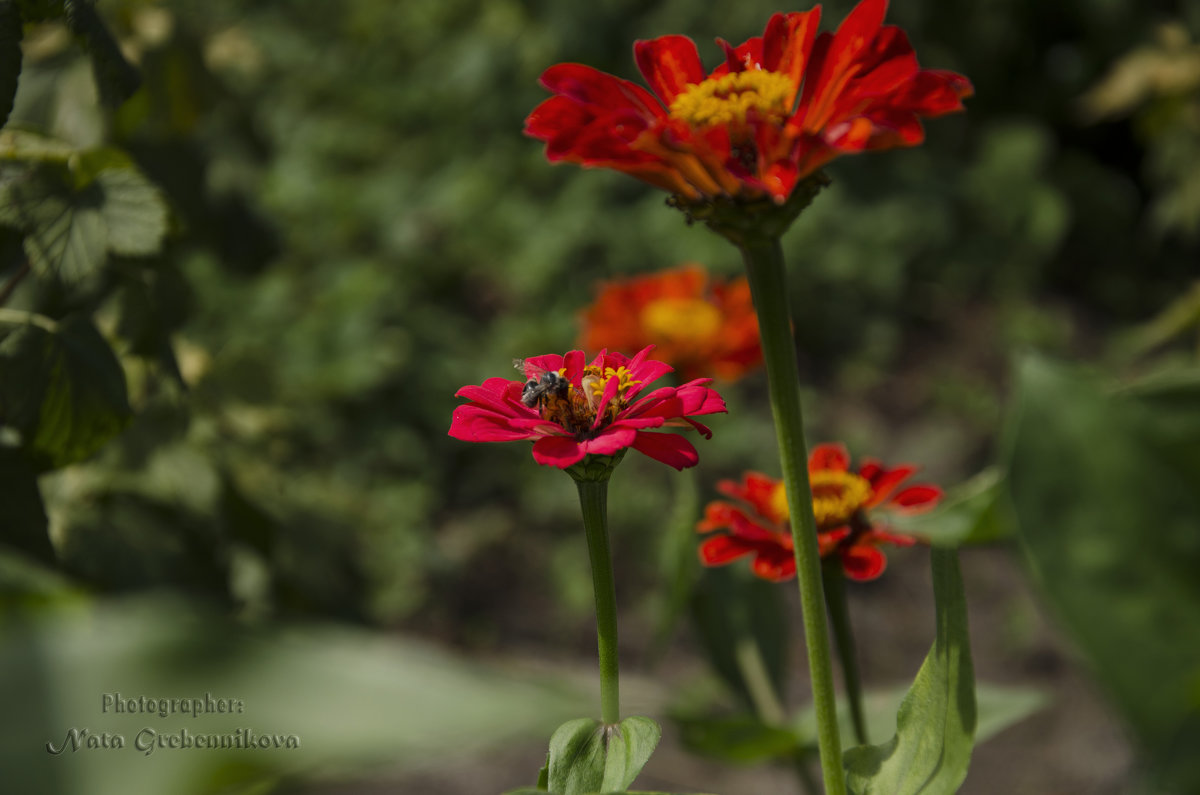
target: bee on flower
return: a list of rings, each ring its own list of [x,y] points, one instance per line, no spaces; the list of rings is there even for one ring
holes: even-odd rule
[[[696,430],[709,439],[712,431],[692,417],[726,411],[725,403],[706,378],[694,379],[678,387],[664,386],[649,390],[649,385],[674,369],[667,364],[648,358],[653,346],[648,346],[631,358],[619,353],[603,351],[588,364],[582,350],[526,358],[516,362],[526,378],[521,381],[490,377],[480,385],[465,386],[455,394],[470,401],[455,409],[449,434],[460,440],[482,442],[532,440],[534,459],[541,464],[566,469],[582,461],[586,455],[614,456],[631,448],[680,470],[698,463],[696,448],[681,434],[670,429]]]

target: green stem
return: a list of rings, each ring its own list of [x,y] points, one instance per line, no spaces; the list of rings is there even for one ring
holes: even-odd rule
[[[740,632],[735,641],[735,658],[757,715],[766,724],[773,726],[782,726],[786,719],[786,712],[775,690],[758,644],[748,632]]]
[[[615,587],[607,527],[607,479],[601,480],[576,480],[587,540],[593,580],[598,641],[602,722],[606,724],[619,723],[619,683],[618,642]]]
[[[746,235],[737,241],[747,267],[748,276],[759,321],[762,346],[789,510],[810,675],[818,728],[818,745],[825,790],[831,795],[842,795],[846,790],[833,684],[830,648],[821,585],[821,571],[811,490],[808,475],[795,346],[790,322],[783,257],[778,237]]]
[[[835,556],[825,561],[823,582],[825,596],[849,702],[853,726],[857,743],[864,746],[869,743],[864,716],[862,702],[862,686],[846,597],[845,580],[840,560]]]

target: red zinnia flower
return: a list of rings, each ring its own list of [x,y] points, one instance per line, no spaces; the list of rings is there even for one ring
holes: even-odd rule
[[[821,9],[772,16],[763,34],[735,47],[718,38],[727,60],[706,76],[694,43],[686,36],[670,35],[634,43],[635,61],[654,95],[638,85],[582,64],[553,65],[541,76],[541,83],[555,95],[538,106],[526,120],[526,134],[546,142],[547,159],[620,170],[692,201],[724,195],[747,198],[772,197],[778,204],[786,200],[796,183],[842,153],[917,145],[924,139],[920,119],[963,109],[961,100],[974,92],[968,79],[953,72],[921,69],[905,33],[897,27],[882,24],[887,0],[862,0],[834,33],[816,34]]]
[[[707,275],[701,265],[689,264],[673,269],[603,285],[595,301],[583,314],[582,348],[599,348],[604,344],[627,349],[639,348],[647,344],[656,345],[656,354],[676,367],[684,379],[711,375],[733,381],[760,364],[762,359],[757,320],[747,279],[743,276],[724,283],[709,284]]]
[[[612,456],[630,447],[678,469],[694,466],[699,458],[692,444],[678,433],[648,430],[675,427],[694,428],[710,439],[712,431],[690,417],[727,411],[719,394],[707,386],[711,379],[697,379],[676,387],[661,387],[644,394],[647,385],[674,369],[668,365],[648,358],[652,345],[631,358],[618,353],[602,352],[588,365],[582,350],[538,356],[519,362],[528,381],[488,378],[482,385],[462,387],[455,395],[472,401],[455,409],[449,434],[459,440],[485,442],[534,439],[533,456],[539,464],[568,468],[589,455]]]
[[[877,578],[886,568],[886,557],[877,547],[885,543],[911,547],[918,539],[912,536],[895,533],[874,525],[868,511],[881,507],[913,514],[934,507],[943,493],[933,485],[911,485],[896,492],[897,487],[916,470],[916,466],[902,465],[888,469],[875,459],[865,459],[856,471],[851,471],[849,454],[841,444],[822,444],[813,449],[808,461],[820,556],[839,555],[846,575],[860,582]],[[723,565],[746,555],[754,554],[753,572],[766,580],[781,581],[795,576],[793,545],[784,482],[753,472],[745,474],[742,484],[728,480],[718,483],[718,489],[742,504],[714,501],[707,506],[704,519],[696,526],[699,533],[725,529],[730,532],[707,539],[700,547],[701,560],[708,566]]]

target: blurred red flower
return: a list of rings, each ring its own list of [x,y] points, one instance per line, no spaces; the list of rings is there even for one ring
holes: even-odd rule
[[[647,358],[653,346],[646,347],[631,359],[623,354],[603,352],[586,365],[583,351],[538,356],[518,361],[527,381],[489,378],[481,385],[465,386],[455,394],[471,401],[455,409],[449,434],[460,440],[482,442],[533,440],[533,456],[538,463],[565,469],[581,461],[587,455],[612,456],[630,447],[678,469],[694,466],[699,458],[693,445],[679,433],[650,430],[675,427],[694,428],[710,439],[711,431],[691,417],[727,411],[720,394],[707,386],[711,379],[697,379],[676,387],[661,387],[645,393],[649,384],[674,369],[667,364]]]
[[[684,379],[712,376],[725,380],[735,380],[761,364],[762,359],[757,320],[747,280],[744,276],[725,282],[710,283],[704,269],[695,263],[653,274],[603,284],[594,302],[582,314],[581,347],[595,349],[608,345],[616,348],[633,349],[649,344],[656,345],[656,355],[675,366]]]
[[[847,577],[862,581],[876,579],[887,566],[880,544],[910,546],[918,542],[916,537],[889,531],[871,521],[870,510],[882,507],[899,512],[916,513],[935,507],[943,492],[933,485],[913,485],[896,490],[917,468],[907,464],[888,469],[875,459],[865,459],[855,472],[850,467],[850,457],[842,444],[821,444],[812,450],[808,464],[821,557],[838,554]],[[746,473],[741,483],[729,480],[718,483],[718,490],[740,502],[711,501],[696,530],[706,533],[724,529],[729,532],[707,538],[700,547],[700,557],[706,566],[724,565],[749,554],[754,556],[752,569],[757,576],[773,581],[788,580],[796,574],[786,495],[783,482],[755,472]]]
[[[862,0],[834,33],[816,34],[821,8],[771,16],[763,34],[735,47],[718,38],[727,60],[706,76],[693,40],[682,35],[670,35],[634,43],[635,61],[654,94],[634,83],[581,64],[559,63],[543,72],[541,84],[555,95],[538,106],[526,120],[525,133],[546,143],[547,159],[620,170],[691,201],[725,195],[752,199],[767,196],[784,203],[797,182],[841,154],[917,145],[924,139],[920,117],[932,117],[963,109],[961,100],[974,92],[968,79],[954,72],[922,69],[903,30],[883,23],[887,0]]]

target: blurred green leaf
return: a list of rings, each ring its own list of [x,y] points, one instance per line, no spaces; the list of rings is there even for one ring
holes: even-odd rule
[[[159,191],[133,165],[126,154],[108,147],[65,154],[51,142],[43,144],[30,141],[36,137],[25,134],[0,140],[0,164],[0,223],[25,232],[25,249],[31,265],[39,274],[52,275],[68,283],[76,283],[94,274],[104,263],[108,252],[131,256],[147,256],[158,251],[167,229],[167,207]]]
[[[887,522],[899,529],[926,539],[935,546],[950,547],[987,543],[1010,537],[1014,532],[1003,498],[1002,473],[997,469],[988,469],[948,492],[939,505],[931,511],[917,514],[891,514]]]
[[[216,617],[191,604],[157,596],[45,613],[37,621],[5,622],[5,642],[0,645],[0,694],[9,717],[0,722],[0,769],[5,770],[5,791],[30,795],[126,795],[132,792],[189,794],[226,791],[232,780],[251,782],[283,776],[362,776],[372,766],[442,763],[454,766],[461,757],[523,737],[545,736],[567,715],[586,709],[591,697],[544,674],[537,676],[473,663],[420,642],[327,625],[288,625],[257,629]],[[299,750],[157,750],[148,756],[133,747],[134,736],[147,727],[160,734],[228,734],[243,728],[260,735],[296,735]],[[119,693],[125,698],[240,699],[241,712],[117,712],[103,708],[103,695]],[[104,752],[82,750],[56,757],[43,752],[45,742],[61,743],[70,727],[124,735],[125,748]]]
[[[22,446],[40,469],[54,469],[88,458],[127,425],[132,415],[127,398],[124,371],[106,340],[84,315],[71,315],[56,324],[47,321],[19,325],[0,340],[0,423],[14,427],[22,434]],[[12,323],[0,317],[0,330]]]
[[[0,0],[0,127],[6,124],[12,108],[18,85],[23,56],[20,44],[23,32],[23,24],[15,0]]]
[[[770,726],[750,714],[717,717],[674,715],[673,719],[679,730],[680,741],[691,752],[707,758],[735,764],[748,764],[793,756],[807,745],[801,735],[787,728]]]
[[[973,668],[970,654],[965,596],[956,551],[935,548],[931,550],[937,621],[936,640],[898,712],[895,736],[885,745],[851,747],[844,755],[849,791],[857,795],[937,795],[956,791],[967,773],[976,725],[976,707]]]
[[[694,592],[691,605],[694,622],[710,664],[733,693],[737,694],[750,709],[756,708],[745,668],[748,649],[760,660],[776,694],[782,694],[787,651],[785,640],[788,636],[786,620],[780,590],[777,586],[752,576],[744,568],[729,567],[704,570]]]
[[[1019,368],[1020,393],[1007,426],[1009,486],[1019,522],[1019,537],[1036,580],[1055,612],[1090,660],[1099,679],[1142,742],[1143,750],[1160,770],[1168,787],[1193,792],[1200,784],[1200,759],[1180,742],[1200,717],[1200,704],[1189,698],[1189,686],[1200,671],[1200,516],[1200,371],[1166,373],[1112,395],[1099,379],[1032,357]]]
[[[661,729],[652,719],[641,717],[629,717],[614,726],[607,726],[593,719],[580,719],[569,721],[558,728],[551,739],[548,772],[548,790],[557,795],[587,795],[594,792],[623,791],[631,784],[647,761],[661,738]]]

